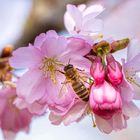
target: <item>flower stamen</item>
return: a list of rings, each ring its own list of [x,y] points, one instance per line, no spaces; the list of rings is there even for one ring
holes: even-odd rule
[[[54,58],[46,58],[46,57],[42,60],[42,64],[40,68],[43,72],[43,73],[47,78],[49,75],[54,84],[56,84],[56,71],[58,71],[59,67],[63,66],[63,64],[61,62]]]

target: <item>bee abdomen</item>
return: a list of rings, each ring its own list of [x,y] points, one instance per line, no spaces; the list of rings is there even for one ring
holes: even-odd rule
[[[89,94],[88,90],[82,82],[76,82],[72,84],[72,86],[75,92],[78,96],[79,98],[86,102],[89,100]]]

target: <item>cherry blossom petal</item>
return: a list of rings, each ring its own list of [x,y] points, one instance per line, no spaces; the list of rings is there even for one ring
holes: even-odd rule
[[[108,134],[111,133],[113,128],[112,127],[110,122],[109,121],[102,118],[97,115],[95,115],[95,121],[97,126],[100,130],[100,131]]]
[[[132,58],[134,59],[132,59],[126,63],[124,65],[124,69],[128,71],[129,73],[130,71],[130,75],[132,70],[132,72],[136,72],[140,71],[140,64],[139,66],[140,62],[140,53],[139,53],[134,57]]]
[[[29,103],[31,104],[32,103],[36,100],[42,98],[46,91],[46,80],[42,78],[42,74],[40,70],[36,69],[37,70],[33,69],[35,70],[30,70],[23,75],[19,80],[17,83],[17,92],[18,96],[24,99]]]
[[[134,93],[131,85],[124,79],[121,84],[121,96],[124,101],[131,101],[133,99],[134,95]]]
[[[32,103],[34,104],[29,104],[25,102],[22,98],[16,98],[14,102],[14,103],[16,106],[17,107],[20,109],[25,109],[26,107],[29,111],[30,112],[33,114],[37,114],[40,115],[45,113],[47,109],[48,105],[47,107],[47,104],[40,104],[37,102]]]
[[[86,6],[85,4],[80,4],[79,6],[78,4],[78,9],[82,12],[85,10]]]
[[[69,124],[76,121],[77,120],[79,120],[79,118],[82,118],[80,117],[86,114],[87,104],[84,102],[80,102],[82,101],[78,102],[77,102],[70,110],[66,116],[63,122],[65,126],[66,125],[70,125]]]
[[[82,19],[82,14],[81,13],[75,5],[68,4],[67,6],[67,10],[68,14],[72,17],[75,22],[75,26],[80,27],[81,27]]]
[[[42,54],[43,52],[45,56],[48,57],[54,57],[58,56],[65,51],[65,50],[67,46],[67,42],[65,37],[61,36],[57,38],[53,37],[50,37],[46,38],[46,39],[42,46]]]
[[[134,93],[134,97],[132,97],[136,100],[140,100],[140,87],[139,87],[135,85],[133,85]]]
[[[119,130],[120,130],[127,127],[127,123],[126,120],[124,116],[120,111],[120,113],[118,112],[115,114],[114,114],[112,119],[113,123],[113,127],[116,131]]]
[[[124,103],[122,108],[123,114],[124,114],[129,117],[136,117],[140,115],[140,111],[138,107],[131,101],[130,102],[126,102]]]
[[[60,114],[59,116],[53,113],[50,114],[49,118],[52,123],[56,125],[60,124],[62,122],[65,124],[63,125],[67,125],[66,126],[73,122],[77,121],[78,123],[79,119],[83,118],[86,113],[87,105],[86,103],[79,101],[77,101],[74,105],[68,112],[68,113],[62,116]]]
[[[64,24],[66,28],[68,31],[68,32],[72,33],[70,32],[74,31],[75,23],[73,19],[69,14],[67,11],[64,15]]]
[[[22,47],[24,48],[20,48],[13,52],[13,57],[11,57],[9,61],[12,66],[16,68],[29,68],[37,66],[41,61],[42,60],[42,56],[40,52],[37,48],[31,47]]]
[[[130,42],[129,46],[127,50],[127,61],[129,61],[133,59],[139,52],[140,54],[140,41],[137,39],[132,39]]]
[[[61,125],[59,124],[63,121],[63,117],[59,115],[57,115],[52,112],[49,114],[49,120],[50,120],[52,124],[57,125]]]
[[[91,62],[87,59],[80,56],[78,56],[73,55],[73,57],[70,57],[75,59],[70,59],[71,61],[70,60],[71,64],[72,64],[76,67],[74,68],[77,68],[81,70],[83,70],[83,72],[86,71],[84,72],[89,72],[90,70]],[[80,71],[79,70],[79,72],[80,72]]]
[[[48,30],[46,34],[47,36],[48,37],[53,37],[58,38],[59,37],[55,30],[49,30],[49,32]]]
[[[84,32],[94,33],[99,32],[101,31],[103,27],[103,23],[102,20],[98,19],[90,18],[89,20],[85,20],[83,21],[82,30]]]
[[[91,15],[90,16],[91,18],[95,18],[97,16],[102,12],[103,12],[104,8],[100,5],[92,5],[88,7],[87,6],[87,10],[86,8],[84,12],[83,11],[83,16]]]
[[[46,38],[46,34],[44,33],[42,33],[36,37],[34,42],[34,46],[38,48],[40,48],[42,44],[45,40]]]
[[[68,46],[71,52],[77,52],[77,54],[84,56],[85,55],[89,53],[89,52],[92,48],[92,46],[90,45],[83,39],[71,37],[71,38],[68,39],[69,43],[68,42]]]

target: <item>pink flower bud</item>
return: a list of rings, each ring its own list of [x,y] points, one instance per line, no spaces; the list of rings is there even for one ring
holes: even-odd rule
[[[96,57],[95,61],[92,63],[90,70],[91,75],[92,75],[95,81],[96,85],[101,84],[104,82],[105,74],[105,70],[103,65],[101,61],[101,58],[100,57]]]
[[[114,87],[110,84],[108,82],[104,81],[104,83],[100,85],[94,86],[93,84],[91,88],[89,102],[90,100],[90,106],[93,112],[101,117],[105,119],[110,119],[113,115],[115,113],[122,108],[122,101],[119,90]]]
[[[107,58],[107,62],[108,74],[107,75],[110,82],[115,85],[118,85],[122,82],[123,76],[122,72],[122,68],[119,62],[117,62],[111,54],[108,54],[106,58]]]

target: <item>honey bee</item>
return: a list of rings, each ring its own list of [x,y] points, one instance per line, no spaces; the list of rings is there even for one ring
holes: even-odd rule
[[[87,87],[86,89],[86,87],[82,81],[78,72],[76,68],[74,68],[72,64],[67,64],[64,68],[64,74],[66,78],[67,81],[65,82],[70,82],[73,89],[80,99],[85,102],[88,102],[89,98],[89,91]]]

